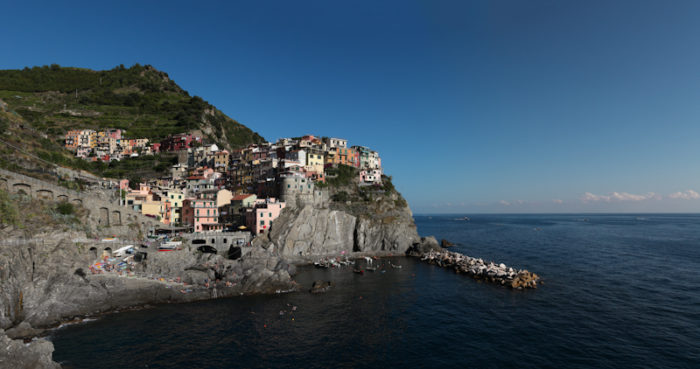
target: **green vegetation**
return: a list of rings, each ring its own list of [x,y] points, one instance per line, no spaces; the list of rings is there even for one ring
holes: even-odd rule
[[[10,194],[6,191],[0,189],[0,225],[11,225],[23,229],[35,230],[44,227],[67,226],[74,229],[82,229],[85,224],[80,220],[85,218],[86,213],[85,209],[67,202],[55,202],[32,198],[22,193],[14,194]]]
[[[0,190],[0,224],[7,225],[17,225],[18,219],[18,215],[17,208],[15,204],[11,199],[8,193],[4,190]]]
[[[75,213],[75,209],[73,204],[68,202],[61,202],[56,206],[56,210],[59,214],[64,215],[71,215]]]
[[[326,181],[329,186],[336,187],[341,187],[350,185],[357,177],[358,173],[357,169],[351,166],[342,165],[338,165],[337,168],[326,168]]]
[[[139,159],[127,159],[123,163],[134,161],[136,164],[117,164],[112,168],[78,159],[62,147],[66,131],[74,129],[90,129],[99,130],[114,128],[125,130],[124,138],[147,138],[152,142],[158,142],[168,135],[199,130],[212,133],[206,138],[224,148],[235,148],[265,141],[260,135],[227,116],[198,96],[191,97],[165,74],[149,66],[134,65],[128,69],[121,65],[111,70],[95,71],[86,69],[61,67],[55,64],[50,66],[27,68],[20,70],[0,70],[0,136],[31,154],[49,162],[68,167],[86,170],[102,176],[118,176],[135,169],[143,176],[150,174],[163,172],[171,158]],[[7,168],[13,163],[0,161],[0,166]]]
[[[345,191],[340,191],[336,193],[330,198],[334,201],[339,202],[345,202],[349,200],[350,198],[349,194]]]

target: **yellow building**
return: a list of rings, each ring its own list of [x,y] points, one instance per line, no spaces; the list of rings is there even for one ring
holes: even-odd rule
[[[215,163],[214,167],[218,170],[222,170],[224,171],[228,168],[229,164],[229,160],[230,156],[228,151],[227,150],[224,150],[214,153]]]
[[[324,155],[322,151],[318,150],[308,150],[307,154],[306,163],[306,167],[307,171],[312,172],[319,174],[324,174]]]
[[[170,202],[171,206],[170,219],[171,224],[181,223],[182,203],[185,197],[181,192],[177,191],[168,191],[166,199]]]
[[[161,201],[155,201],[150,198],[141,203],[141,211],[143,215],[149,216],[160,219],[162,212],[163,204],[161,204]]]

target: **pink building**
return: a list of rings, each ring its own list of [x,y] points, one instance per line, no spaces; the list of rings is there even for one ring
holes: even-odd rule
[[[285,202],[281,202],[274,198],[269,198],[267,199],[260,199],[256,201],[255,208],[249,209],[246,213],[246,224],[251,231],[255,234],[262,234],[269,230],[272,222],[278,217],[285,206]]]
[[[119,189],[122,190],[129,190],[129,180],[127,179],[123,179],[119,181]]]
[[[223,226],[218,223],[219,215],[215,200],[207,199],[185,199],[183,202],[182,219],[182,223],[193,227],[194,232],[213,231],[219,231],[223,230]]]
[[[121,129],[112,129],[105,132],[107,137],[113,138],[117,140],[120,140],[122,137],[122,133]]]
[[[359,171],[360,183],[371,183],[382,184],[382,169],[363,169]]]

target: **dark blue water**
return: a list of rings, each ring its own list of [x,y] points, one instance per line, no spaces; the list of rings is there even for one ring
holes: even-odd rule
[[[385,273],[353,274],[350,269],[332,270],[305,269],[296,279],[308,287],[314,279],[332,280],[338,285],[326,294],[295,293],[282,295],[245,297],[188,304],[164,305],[153,309],[110,315],[90,323],[63,328],[54,332],[55,358],[67,368],[220,368],[242,367],[327,368],[421,367],[532,368],[700,368],[700,215],[473,215],[470,221],[459,221],[453,216],[416,216],[419,232],[459,243],[455,250],[536,272],[544,278],[544,285],[533,291],[515,291],[477,281],[412,259],[398,258],[392,261],[403,265],[403,269],[390,269]]]

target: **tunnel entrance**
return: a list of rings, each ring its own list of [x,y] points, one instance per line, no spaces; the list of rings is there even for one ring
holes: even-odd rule
[[[217,254],[217,249],[211,246],[205,245],[204,246],[200,246],[196,249],[199,251],[204,253],[208,253]]]
[[[228,258],[232,260],[236,260],[242,257],[242,251],[240,247],[237,247],[233,246],[229,248],[228,253]]]

